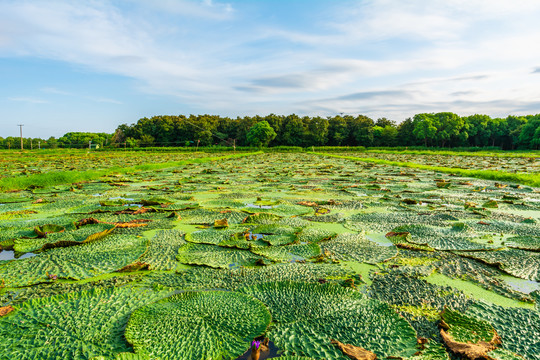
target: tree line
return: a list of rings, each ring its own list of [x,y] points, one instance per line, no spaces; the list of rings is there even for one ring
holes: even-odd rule
[[[167,116],[156,116],[149,118],[142,118],[132,125],[120,125],[113,136],[112,142],[143,146],[193,146],[197,144],[201,146],[222,145],[251,146],[265,145],[272,146],[363,146],[367,147],[390,146],[466,147],[499,147],[505,149],[538,149],[540,145],[540,114],[524,116],[509,116],[505,118],[492,118],[487,115],[474,115],[461,117],[451,112],[417,114],[399,124],[386,118],[372,119],[364,115],[352,116],[348,115],[328,117],[301,117],[295,114],[287,115],[247,116],[234,119],[213,115]],[[253,133],[262,131],[267,133],[266,143]]]
[[[461,147],[498,147],[504,149],[540,149],[540,114],[523,116],[509,116],[505,118],[492,118],[487,115],[460,116],[450,112],[440,113],[421,113],[398,124],[386,118],[372,119],[363,115],[353,116],[349,115],[328,117],[301,117],[295,114],[288,115],[246,116],[233,119],[214,115],[165,115],[142,118],[130,125],[124,124],[120,125],[113,134],[80,132],[70,132],[57,139],[52,136],[48,140],[24,138],[24,148],[83,148],[89,146],[89,142],[105,147],[184,146],[188,147],[221,145],[226,146],[356,146],[373,147],[390,146]],[[0,138],[0,149],[20,148],[20,139],[16,137]]]

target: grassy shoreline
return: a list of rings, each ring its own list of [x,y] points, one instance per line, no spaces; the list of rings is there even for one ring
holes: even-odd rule
[[[156,170],[171,167],[193,164],[199,164],[214,161],[255,155],[263,152],[253,152],[249,153],[233,154],[224,156],[200,158],[163,163],[146,164],[127,167],[113,167],[102,170],[72,171],[57,171],[39,174],[30,175],[25,177],[7,177],[0,180],[0,192],[4,192],[12,190],[22,190],[32,186],[46,187],[70,183],[75,183],[85,181],[93,180],[109,174],[116,173],[124,174],[130,172],[148,170]]]

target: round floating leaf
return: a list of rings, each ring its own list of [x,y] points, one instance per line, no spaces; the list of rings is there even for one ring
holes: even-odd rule
[[[245,266],[254,265],[261,257],[247,250],[243,250],[212,245],[188,243],[179,248],[177,260],[184,264],[205,265],[218,268],[225,268],[225,269],[238,266]]]
[[[5,317],[0,317],[0,358],[5,359],[86,359],[98,356],[103,356],[114,359],[115,353],[129,351],[129,346],[124,340],[122,332],[132,311],[150,302],[160,298],[164,295],[146,290],[133,290],[129,288],[111,288],[104,290],[92,290],[53,296],[48,298],[34,299],[21,304],[16,311]]]
[[[216,291],[206,292],[189,292],[177,294],[139,309],[132,314],[125,332],[126,339],[133,344],[136,353],[146,355],[151,358],[191,360],[208,359],[234,359],[248,350],[251,341],[256,337],[263,334],[271,320],[270,314],[265,306],[258,300],[248,295],[232,292]]]
[[[323,284],[285,281],[286,282],[268,282],[243,288],[240,291],[258,298],[268,306],[276,323],[267,336],[287,355],[295,354],[317,358],[340,359],[348,359],[328,339],[334,339],[370,350],[382,358],[389,356],[412,356],[417,350],[416,333],[407,321],[400,317],[386,304],[376,300],[366,299],[361,293],[330,283]]]

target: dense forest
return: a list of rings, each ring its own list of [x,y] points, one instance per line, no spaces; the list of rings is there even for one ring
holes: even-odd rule
[[[375,120],[363,115],[355,116],[311,117],[292,114],[287,116],[271,114],[264,117],[257,116],[232,119],[215,115],[191,115],[187,117],[183,115],[166,115],[140,119],[132,125],[123,124],[118,127],[114,134],[71,132],[57,139],[24,139],[24,148],[87,147],[91,144],[97,144],[102,147],[117,146],[125,147],[168,146],[210,146],[214,145],[237,146],[361,146],[370,147],[391,146],[462,147],[499,147],[503,149],[540,149],[540,114],[524,116],[509,116],[505,118],[492,118],[487,115],[474,115],[462,117],[450,112],[418,114],[398,124],[385,118]],[[20,148],[20,139],[14,137],[0,138],[0,148]]]

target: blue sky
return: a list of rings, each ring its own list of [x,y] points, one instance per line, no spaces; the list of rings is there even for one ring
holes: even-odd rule
[[[24,135],[36,137],[60,136],[69,131],[113,132],[119,124],[136,122],[141,117],[165,114],[214,114],[233,117],[268,113],[331,116],[339,113],[367,115],[375,119],[383,116],[399,122],[420,112],[452,111],[462,115],[480,113],[495,116],[540,114],[540,0],[382,0],[356,1],[312,0],[207,1],[188,0],[48,1],[0,0],[0,137],[18,136],[18,124],[24,124]]]

